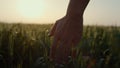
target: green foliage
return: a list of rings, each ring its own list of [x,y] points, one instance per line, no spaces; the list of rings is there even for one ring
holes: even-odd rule
[[[0,63],[3,63],[3,66],[0,67],[7,68],[54,68],[55,64],[53,62],[49,61],[49,55],[50,47],[52,39],[49,38],[48,35],[49,30],[52,25],[46,25],[24,24],[4,24],[0,23]],[[61,64],[62,68],[69,68],[69,66],[73,68],[114,68],[119,68],[120,66],[120,43],[119,45],[120,39],[120,27],[115,27],[111,26],[107,27],[103,26],[85,26],[83,32],[83,36],[79,45],[78,45],[76,49],[77,49],[78,57],[77,56],[75,60],[70,59],[70,62],[66,65],[62,65]],[[1,58],[2,56],[2,60]]]

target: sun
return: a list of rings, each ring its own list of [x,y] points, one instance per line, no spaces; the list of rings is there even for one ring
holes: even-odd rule
[[[26,18],[38,18],[39,17],[43,14],[44,10],[44,4],[43,0],[19,0],[17,8],[20,14],[21,15]]]

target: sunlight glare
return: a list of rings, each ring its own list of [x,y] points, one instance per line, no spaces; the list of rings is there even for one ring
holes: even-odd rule
[[[28,18],[39,18],[41,15],[42,17],[42,15],[44,11],[44,4],[43,0],[19,0],[18,4],[18,8],[17,6],[19,12],[23,17]]]

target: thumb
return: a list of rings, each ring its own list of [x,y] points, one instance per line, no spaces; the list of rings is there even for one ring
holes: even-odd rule
[[[57,25],[57,21],[52,28],[48,35],[49,37],[53,36],[56,30]]]

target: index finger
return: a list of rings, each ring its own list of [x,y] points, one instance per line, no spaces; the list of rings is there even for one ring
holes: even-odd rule
[[[59,40],[56,36],[55,38],[54,36],[53,41],[50,51],[50,59],[54,60],[55,59],[56,51],[57,47],[59,43]]]

